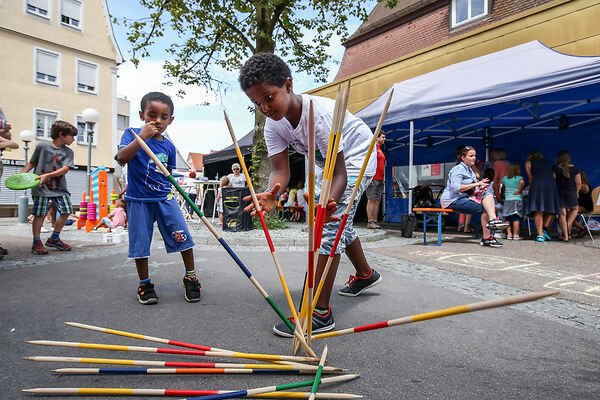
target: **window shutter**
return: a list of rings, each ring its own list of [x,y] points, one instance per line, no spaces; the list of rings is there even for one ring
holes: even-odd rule
[[[89,87],[96,88],[96,67],[97,66],[80,61],[78,63],[78,83]]]
[[[62,15],[69,17],[69,18],[74,19],[78,21],[80,20],[80,15],[81,3],[77,1],[71,0],[62,0]]]
[[[48,10],[48,0],[27,0],[27,4],[43,10]]]
[[[58,76],[58,56],[54,54],[48,53],[41,50],[37,50],[36,70],[37,72],[56,77]]]

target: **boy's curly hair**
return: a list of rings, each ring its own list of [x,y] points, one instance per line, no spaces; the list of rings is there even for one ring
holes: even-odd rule
[[[58,120],[52,124],[51,129],[51,138],[54,139],[58,138],[60,135],[65,136],[69,135],[75,137],[77,136],[77,128],[69,122]]]
[[[241,89],[245,91],[254,85],[263,84],[273,85],[278,87],[282,87],[288,77],[291,77],[291,71],[287,64],[279,57],[272,53],[257,53],[248,59],[240,70],[239,81]]]

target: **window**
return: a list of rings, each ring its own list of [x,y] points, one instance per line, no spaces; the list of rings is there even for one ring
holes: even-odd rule
[[[26,11],[29,13],[49,19],[49,0],[26,0]]]
[[[40,83],[42,83],[54,85],[58,86],[58,74],[59,54],[54,53],[39,49],[36,49],[35,55],[36,57],[36,72],[35,80]]]
[[[36,109],[35,114],[36,128],[36,138],[44,138],[51,139],[51,127],[54,122],[58,119],[58,113],[56,112],[45,110]]]
[[[80,115],[76,115],[76,119],[77,135],[76,139],[78,144],[88,145],[88,132],[89,126],[85,122]],[[94,124],[94,132],[92,140],[92,145],[96,145],[97,141],[98,129],[98,124]]]
[[[93,93],[97,93],[97,72],[98,66],[94,64],[80,60],[77,60],[77,90],[81,92]]]
[[[128,128],[129,126],[129,116],[117,114],[117,129],[120,130],[124,130]]]
[[[76,116],[77,137],[76,139],[78,143],[86,143],[87,140],[86,135],[86,124],[81,117],[82,116]]]
[[[451,4],[452,12],[452,27],[458,26],[479,18],[488,14],[488,0],[452,0]]]
[[[61,23],[65,25],[79,29],[81,28],[81,2],[77,0],[62,0],[61,5]]]

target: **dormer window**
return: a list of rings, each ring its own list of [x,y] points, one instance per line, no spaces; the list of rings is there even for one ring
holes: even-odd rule
[[[451,0],[451,17],[452,19],[451,24],[452,28],[460,26],[481,18],[488,14],[488,4],[489,0]]]

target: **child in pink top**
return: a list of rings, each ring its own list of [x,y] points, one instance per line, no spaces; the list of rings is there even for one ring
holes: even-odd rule
[[[99,225],[105,224],[108,228],[112,230],[120,226],[124,227],[127,225],[126,204],[125,200],[119,198],[116,203],[115,209],[110,213],[108,217],[104,217]]]

